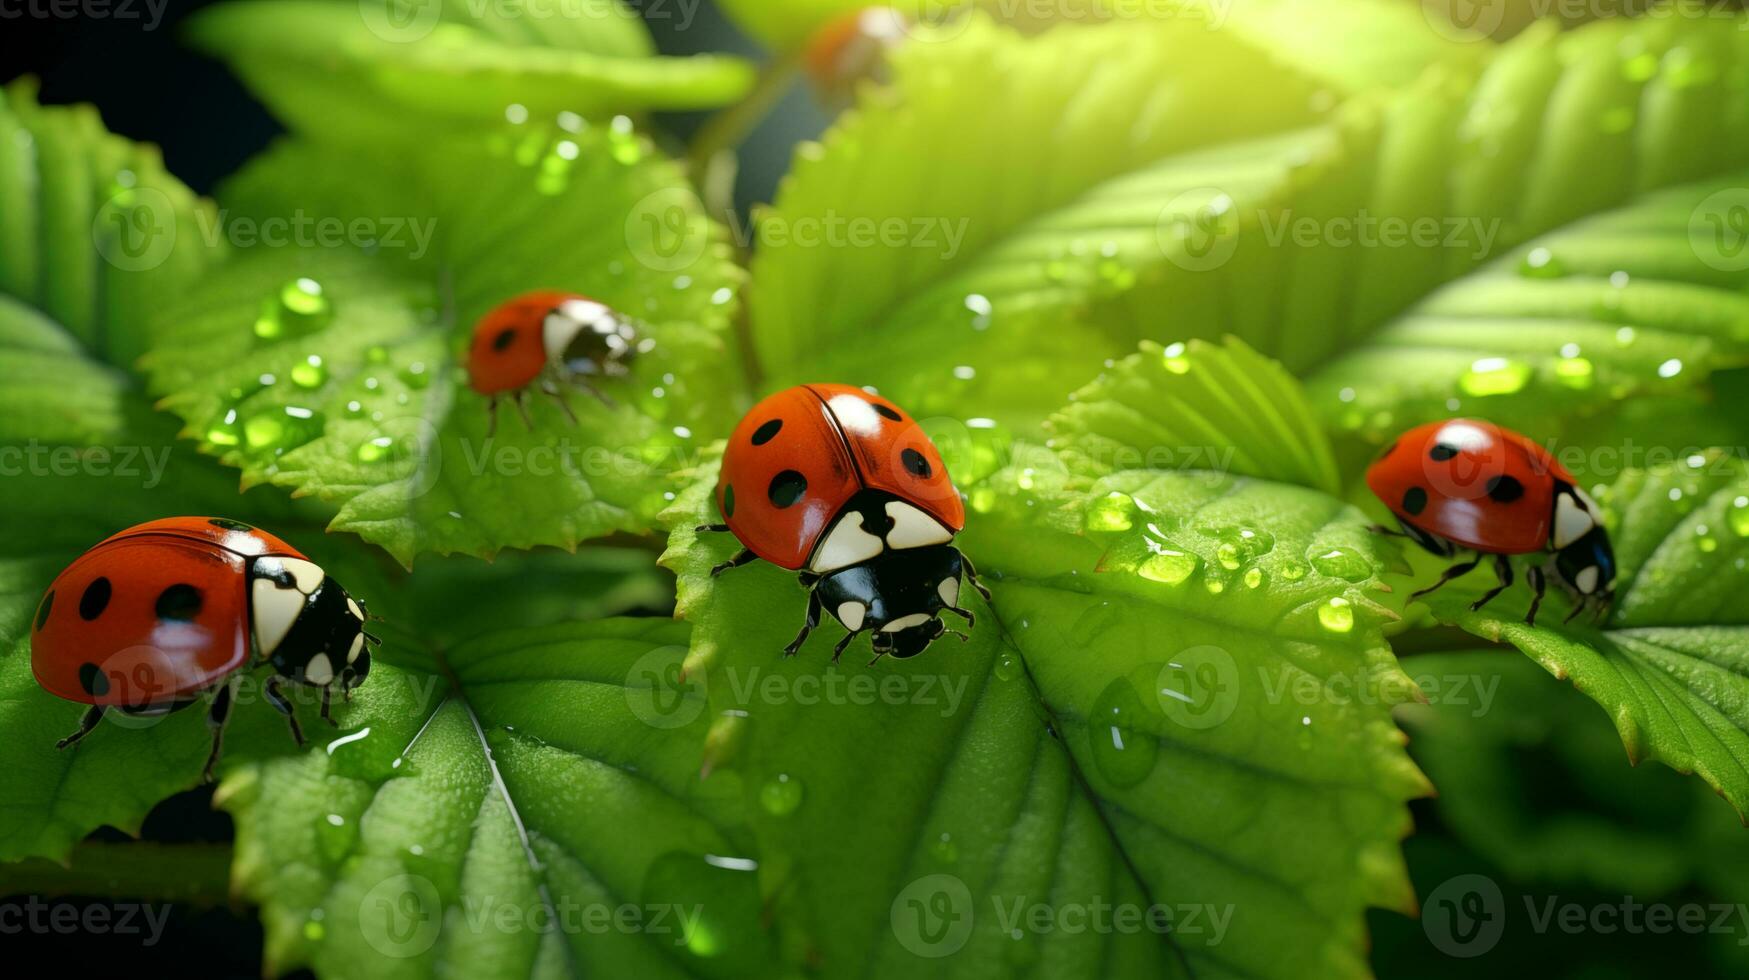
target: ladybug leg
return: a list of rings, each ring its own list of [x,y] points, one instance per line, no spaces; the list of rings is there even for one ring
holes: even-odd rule
[[[1394,529],[1381,524],[1374,524],[1368,525],[1368,530],[1372,533],[1384,536],[1405,537],[1410,537],[1407,533],[1399,529]]]
[[[331,717],[331,688],[323,685],[320,696],[320,717],[332,726],[338,728],[338,722]]]
[[[82,717],[79,729],[72,734],[59,740],[56,744],[56,749],[63,749],[79,741],[94,729],[100,721],[106,709],[104,705],[91,705]]]
[[[838,663],[842,654],[858,634],[855,632],[849,632],[835,645],[833,655],[831,660],[834,664]],[[880,659],[884,654],[877,653],[875,659],[870,661],[871,665]]]
[[[494,394],[488,398],[487,406],[488,414],[488,423],[486,435],[489,439],[495,434],[498,418],[499,395]]]
[[[569,402],[565,397],[561,389],[549,382],[542,382],[541,391],[553,398],[573,426],[579,425],[578,419]]]
[[[1496,597],[1513,583],[1514,577],[1510,561],[1504,554],[1495,556],[1494,565],[1498,581],[1497,585],[1471,604],[1470,609],[1476,611]]]
[[[988,602],[992,601],[992,594],[982,583],[975,567],[970,558],[961,553],[961,559],[966,578],[978,593]]]
[[[1527,572],[1527,578],[1533,590],[1533,598],[1525,619],[1526,624],[1534,626],[1537,612],[1544,597],[1546,585],[1546,576],[1541,566],[1533,566]]]
[[[791,643],[784,648],[784,655],[789,658],[796,655],[808,636],[820,624],[822,607],[817,593],[810,591],[805,622],[804,625]]]
[[[971,611],[955,607],[947,607],[945,611],[953,613],[962,617],[966,620],[968,628],[975,626],[975,616]]]
[[[608,409],[615,409],[619,406],[614,400],[592,384],[580,378],[573,383],[597,399]]]
[[[511,398],[528,431],[532,432],[535,428],[526,403],[526,390],[520,390]]]
[[[212,732],[212,743],[203,771],[202,780],[207,783],[213,781],[213,771],[221,752],[225,727],[229,718],[237,681],[233,679],[220,686],[215,694],[207,715],[207,723]]]
[[[1478,554],[1470,560],[1448,567],[1437,582],[1430,586],[1412,593],[1409,598],[1414,599],[1430,593],[1438,589],[1452,580],[1466,574],[1475,568],[1481,562],[1481,556]]]
[[[281,687],[281,677],[277,674],[272,676],[266,681],[263,692],[265,699],[279,712],[286,717],[296,744],[301,748],[306,741],[296,717],[294,707],[286,697]]]
[[[727,524],[706,524],[695,527],[695,533],[719,533],[728,532],[730,529]]]
[[[713,567],[709,574],[714,577],[729,569],[749,563],[757,559],[757,555],[744,547],[739,553],[732,558]]]

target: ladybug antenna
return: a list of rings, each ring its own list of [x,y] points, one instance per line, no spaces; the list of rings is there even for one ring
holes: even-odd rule
[[[365,639],[374,646],[380,646],[382,642],[379,638],[370,632],[361,630],[361,632]]]
[[[970,637],[968,634],[959,630],[949,628],[944,630],[944,635],[949,635],[958,637],[962,643],[969,641]]]

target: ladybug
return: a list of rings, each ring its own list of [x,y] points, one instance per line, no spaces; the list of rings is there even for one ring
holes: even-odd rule
[[[1485,555],[1493,555],[1498,584],[1470,606],[1477,610],[1513,583],[1513,572],[1508,556],[1549,551],[1549,560],[1527,572],[1534,597],[1524,621],[1533,625],[1549,576],[1575,599],[1568,621],[1589,606],[1596,618],[1612,601],[1616,568],[1612,547],[1597,508],[1570,473],[1545,450],[1526,436],[1484,421],[1455,419],[1421,425],[1401,435],[1367,470],[1366,483],[1398,520],[1402,534],[1436,555],[1455,558],[1462,551],[1473,556],[1447,569],[1436,584],[1412,594],[1412,599],[1428,593],[1475,568]]]
[[[262,693],[288,719],[294,740],[303,745],[304,737],[282,688],[287,681],[321,689],[321,716],[331,724],[330,695],[336,686],[346,698],[368,675],[375,638],[365,631],[366,609],[306,556],[275,536],[243,523],[220,518],[180,517],[146,522],[111,536],[77,558],[53,581],[39,604],[30,633],[32,669],[41,687],[57,697],[91,706],[76,732],[56,743],[62,749],[86,736],[110,708],[135,716],[154,716],[185,708],[206,692],[213,694],[207,717],[213,740],[203,775],[210,780],[242,670],[266,665],[273,668]]]
[[[783,653],[793,657],[820,620],[823,607],[848,631],[834,649],[834,663],[857,634],[870,631],[876,657],[912,658],[949,631],[940,614],[949,611],[974,624],[974,615],[959,605],[962,578],[989,599],[972,565],[951,543],[964,524],[964,507],[941,456],[921,426],[888,401],[859,388],[837,384],[806,384],[779,392],[761,401],[739,422],[726,447],[715,498],[726,523],[701,527],[701,531],[731,531],[744,547],[737,556],[711,569],[713,575],[758,559],[798,572],[809,595],[805,624]]]
[[[848,100],[856,83],[864,79],[885,81],[885,61],[887,54],[905,40],[909,27],[905,14],[891,7],[875,6],[847,12],[817,30],[803,51],[803,65],[808,75],[823,94],[834,101]]]
[[[625,377],[634,358],[654,347],[634,323],[605,305],[580,294],[553,290],[530,291],[504,302],[482,317],[475,327],[467,359],[470,387],[488,399],[489,435],[495,431],[499,398],[508,394],[530,431],[534,427],[523,398],[532,385],[553,398],[573,424],[578,421],[563,393],[563,385],[579,386],[611,406],[612,401],[595,386],[597,379]]]

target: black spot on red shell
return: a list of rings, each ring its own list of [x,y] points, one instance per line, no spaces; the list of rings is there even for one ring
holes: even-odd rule
[[[882,403],[871,401],[871,405],[877,413],[890,420],[895,421],[902,421],[902,415],[895,409]]]
[[[109,679],[96,664],[87,662],[79,667],[79,680],[82,688],[88,694],[94,696],[103,696],[109,692]]]
[[[51,589],[44,597],[39,606],[35,621],[35,628],[38,632],[43,629],[51,613],[55,596],[55,592]]]
[[[207,521],[210,525],[227,530],[239,532],[251,532],[255,530],[252,526],[242,522],[223,518],[214,518]]]
[[[913,448],[905,448],[901,454],[901,460],[907,471],[920,478],[927,479],[932,475],[932,468],[927,458],[920,452]]]
[[[107,607],[112,595],[112,587],[109,579],[100,576],[89,584],[81,597],[79,611],[81,618],[87,621],[96,620]]]
[[[1458,449],[1448,444],[1438,443],[1433,446],[1429,452],[1429,457],[1435,461],[1443,462],[1454,458],[1458,453]]]
[[[495,352],[502,352],[509,348],[516,341],[517,331],[513,328],[505,328],[496,335],[492,342],[492,347]]]
[[[724,518],[729,518],[733,516],[735,509],[735,493],[732,484],[724,487],[722,502],[722,509]]]
[[[202,595],[196,587],[185,583],[179,583],[166,588],[159,596],[155,605],[156,616],[161,620],[191,621],[198,615],[202,605]]]
[[[752,445],[757,446],[764,445],[777,435],[783,426],[783,421],[779,419],[771,419],[758,427],[752,435],[750,439]]]
[[[1420,515],[1425,508],[1428,501],[1428,495],[1425,489],[1417,486],[1406,490],[1402,499],[1402,509],[1411,515]]]
[[[785,470],[774,476],[768,489],[768,495],[772,504],[780,509],[792,506],[804,496],[808,485],[806,479],[799,471]]]
[[[1494,501],[1500,503],[1510,503],[1517,500],[1523,496],[1524,490],[1523,484],[1517,479],[1509,475],[1491,477],[1486,486],[1489,497]]]

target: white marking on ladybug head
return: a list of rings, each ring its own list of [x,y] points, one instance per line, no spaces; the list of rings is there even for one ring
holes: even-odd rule
[[[871,403],[864,398],[852,394],[843,393],[832,396],[828,401],[828,406],[841,425],[855,435],[870,436],[879,433],[882,427],[882,422]]]
[[[568,300],[547,315],[542,324],[542,341],[549,361],[556,362],[562,358],[565,351],[580,332],[585,329],[598,331],[597,323],[611,323],[611,312],[601,304],[590,301]]]
[[[362,632],[354,637],[349,648],[347,656],[347,664],[350,665],[354,663],[362,650],[365,638]]]
[[[335,677],[333,667],[326,653],[318,653],[311,658],[304,668],[304,681],[310,685],[319,686],[325,686],[331,683]]]
[[[858,563],[881,553],[885,549],[882,540],[866,531],[862,513],[848,510],[834,525],[816,550],[809,567],[814,572],[823,574]]]
[[[865,621],[868,608],[865,604],[855,601],[846,601],[838,606],[835,613],[837,619],[849,630],[853,632],[861,630]]]
[[[359,605],[348,595],[347,602],[349,610],[361,623],[366,621],[367,617]]]
[[[951,608],[956,607],[960,592],[960,581],[957,575],[943,580],[938,584],[938,594],[945,606]]]
[[[1596,526],[1596,520],[1585,502],[1566,492],[1556,494],[1555,517],[1552,538],[1553,547],[1557,549],[1563,548],[1582,537]]]
[[[953,534],[944,526],[917,508],[901,501],[888,501],[885,506],[886,513],[894,522],[886,537],[887,545],[895,550],[914,548],[945,543],[952,540]]]
[[[1576,588],[1583,594],[1589,595],[1595,593],[1601,572],[1597,566],[1593,565],[1584,568],[1575,575],[1574,582]]]
[[[306,596],[297,589],[284,587],[270,578],[256,577],[251,584],[251,615],[257,648],[263,656],[269,656],[275,652],[305,607]]]

